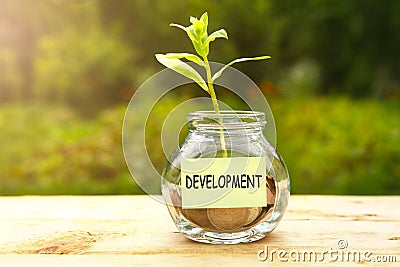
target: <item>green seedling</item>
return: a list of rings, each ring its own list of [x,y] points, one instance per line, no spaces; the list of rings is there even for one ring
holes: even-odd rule
[[[225,29],[220,29],[208,35],[207,29],[208,27],[208,15],[206,11],[200,18],[190,17],[190,25],[186,27],[175,23],[170,24],[170,26],[176,27],[185,31],[190,39],[198,56],[190,53],[178,53],[156,54],[155,57],[161,64],[190,79],[197,83],[200,87],[208,93],[211,97],[214,109],[216,114],[220,114],[220,111],[216,95],[213,84],[215,80],[219,78],[228,67],[236,63],[253,60],[258,60],[269,59],[271,56],[262,56],[247,58],[242,58],[236,59],[227,64],[214,74],[211,73],[210,65],[208,60],[209,48],[210,43],[214,41],[218,38],[222,38],[229,39]],[[197,71],[188,64],[180,59],[185,59],[199,65],[205,69],[207,80],[206,82]],[[220,138],[222,157],[228,157],[227,153],[225,141],[222,127],[221,130]],[[220,117],[219,121],[222,125],[222,118]]]

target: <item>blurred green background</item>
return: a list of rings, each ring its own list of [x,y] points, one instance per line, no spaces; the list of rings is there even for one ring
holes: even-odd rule
[[[131,179],[123,158],[121,143],[121,127],[126,106],[135,89],[147,78],[163,68],[155,61],[154,54],[158,52],[194,52],[188,39],[183,32],[168,26],[172,22],[188,25],[190,14],[198,17],[207,10],[210,18],[210,31],[223,27],[228,31],[229,40],[218,40],[212,44],[210,60],[225,63],[235,58],[268,54],[273,57],[271,61],[245,63],[234,66],[248,75],[258,84],[272,106],[277,126],[277,146],[289,169],[293,193],[344,194],[400,194],[400,0],[379,1],[369,0],[348,1],[342,0],[185,0],[118,0],[1,0],[0,8],[0,195],[38,194],[133,194],[141,192]],[[176,97],[187,98],[202,95],[201,89],[182,90]],[[164,157],[152,159],[160,169],[164,164]],[[172,99],[164,107],[166,111],[179,102]],[[153,153],[158,154],[159,147],[152,145]]]

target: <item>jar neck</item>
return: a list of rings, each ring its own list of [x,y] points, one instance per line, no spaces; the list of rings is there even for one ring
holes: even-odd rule
[[[261,112],[245,111],[221,111],[219,115],[212,111],[198,111],[189,113],[187,118],[189,130],[193,133],[215,134],[244,135],[261,133],[266,123],[265,118],[265,114]]]

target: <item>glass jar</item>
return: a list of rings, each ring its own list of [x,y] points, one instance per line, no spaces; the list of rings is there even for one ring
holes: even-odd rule
[[[286,209],[290,193],[289,184],[289,176],[283,161],[274,148],[268,142],[263,134],[263,129],[266,122],[264,113],[247,111],[222,111],[219,115],[211,111],[190,112],[187,118],[189,133],[184,141],[172,154],[163,173],[161,183],[162,193],[172,218],[179,231],[190,239],[200,242],[218,244],[231,244],[252,242],[260,239],[276,228]],[[181,184],[186,181],[181,176],[183,162],[188,160],[205,159],[222,159],[220,158],[243,160],[254,158],[267,162],[262,166],[263,180],[261,190],[266,199],[263,204],[245,204],[252,198],[251,194],[244,198],[233,198],[233,205],[228,207],[219,207],[207,206],[194,208],[183,205],[182,196],[188,198],[190,192],[185,195],[183,191],[187,189]],[[196,183],[198,189],[203,184],[203,190],[199,196],[203,198],[213,198],[212,186],[205,186],[206,181]],[[220,175],[221,181],[228,181],[228,175]]]

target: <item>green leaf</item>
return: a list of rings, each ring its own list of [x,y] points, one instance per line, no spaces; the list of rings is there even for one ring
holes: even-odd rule
[[[212,82],[213,82],[218,78],[220,77],[223,72],[224,71],[230,66],[236,63],[247,61],[256,60],[262,60],[272,58],[269,56],[257,56],[259,57],[246,58],[242,58],[236,59],[232,61],[223,67],[216,73],[214,74],[212,78]]]
[[[191,40],[194,47],[196,51],[199,55],[203,56],[204,54],[203,48],[197,37],[196,32],[195,34],[193,24],[186,28],[188,29],[186,31],[188,35]]]
[[[155,56],[158,61],[163,65],[190,79],[191,79],[196,82],[199,86],[207,92],[209,93],[209,90],[205,82],[199,73],[190,66],[187,64],[176,58],[169,58],[165,55],[161,54],[156,54]]]
[[[192,16],[190,16],[190,22],[193,24],[196,20],[197,22],[197,18]]]
[[[204,29],[204,22],[198,20],[193,23],[194,30],[196,34],[196,36],[202,36]]]
[[[186,27],[182,25],[173,23],[171,23],[170,26],[172,27],[176,27],[181,29],[185,31],[187,31]]]
[[[187,27],[186,30],[187,34],[192,41],[196,40],[197,42],[197,39],[194,29],[193,25],[191,25]]]
[[[168,58],[175,58],[179,59],[184,58],[197,64],[204,67],[205,65],[205,63],[197,56],[193,54],[187,53],[168,53],[164,55]]]
[[[204,22],[205,28],[206,30],[208,26],[208,15],[206,11],[200,18],[200,20]]]
[[[203,55],[204,51],[203,53],[202,45],[199,42],[196,34],[194,31],[194,26],[192,25],[185,27],[179,24],[175,24],[173,23],[169,26],[177,27],[185,31],[192,42],[193,45],[196,51],[199,55]]]
[[[203,31],[202,40],[204,37],[204,40],[201,41],[205,41],[205,37],[206,39],[207,37],[208,33],[207,35],[208,21],[208,15],[206,11],[201,17],[200,20],[203,21],[204,25],[203,27]]]
[[[206,11],[201,17],[199,21],[196,17],[190,17],[190,22],[193,24],[187,27],[184,26],[179,24],[171,23],[170,26],[179,28],[185,31],[192,42],[193,45],[196,51],[199,55],[204,57],[208,55],[208,44],[209,43],[205,44],[208,36],[207,34],[208,20],[208,16]],[[214,39],[217,38],[216,36]],[[226,36],[226,31],[225,34]]]
[[[211,42],[213,41],[217,38],[223,38],[228,39],[228,37],[227,33],[224,29],[220,29],[214,32],[210,35],[208,37],[205,42],[205,45],[207,45]]]

